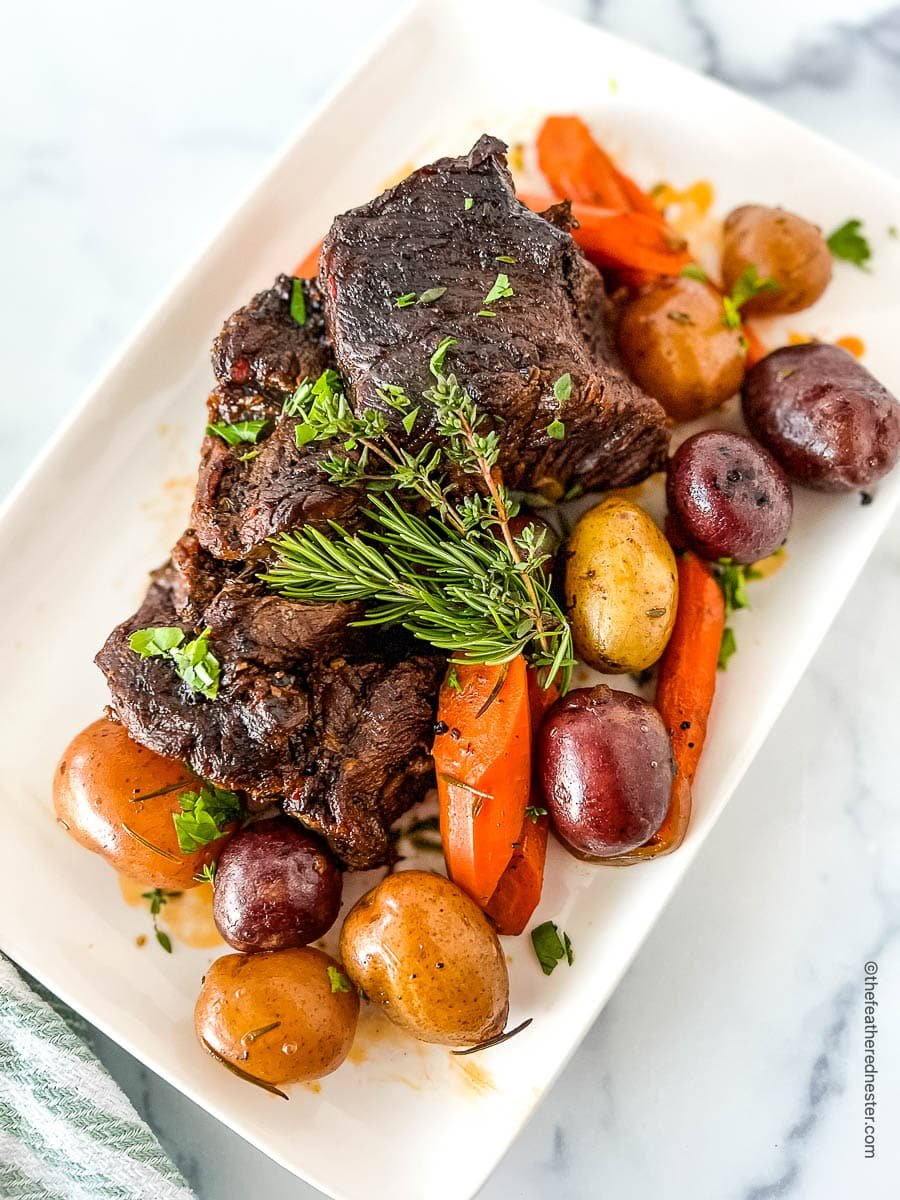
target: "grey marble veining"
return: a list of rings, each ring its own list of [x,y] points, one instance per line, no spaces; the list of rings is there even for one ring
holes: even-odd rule
[[[900,814],[898,808],[900,681],[900,528],[895,524],[875,553],[793,699],[678,893],[571,1065],[486,1188],[481,1200],[839,1200],[860,1194],[883,1200],[900,1192]],[[8,9],[0,100],[0,240],[5,288],[0,340],[4,373],[0,489],[8,488],[106,358],[336,75],[401,6],[398,0],[345,0],[326,6],[259,0],[249,9],[231,2],[183,4],[163,0],[150,9],[98,0],[79,6],[47,1]],[[741,5],[714,0],[557,0],[557,5],[741,88],[900,175],[900,7],[880,1],[766,0]],[[204,1200],[297,1200],[318,1195],[239,1140],[98,1033],[98,1050]],[[862,976],[869,958],[879,961],[879,1157],[868,1163],[862,1153]]]

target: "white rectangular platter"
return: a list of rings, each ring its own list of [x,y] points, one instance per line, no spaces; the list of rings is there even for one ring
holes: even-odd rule
[[[713,180],[720,214],[740,202],[780,203],[831,229],[853,215],[864,219],[873,244],[875,271],[869,275],[838,263],[834,284],[816,309],[766,333],[773,344],[792,327],[827,339],[851,333],[865,339],[867,365],[896,393],[900,388],[900,244],[886,232],[900,217],[900,185],[763,108],[636,47],[521,0],[435,0],[415,8],[294,141],[79,407],[8,505],[0,523],[0,554],[6,583],[0,602],[6,649],[0,719],[0,947],[123,1046],[273,1158],[334,1196],[354,1200],[466,1200],[477,1191],[597,1015],[704,840],[808,662],[900,497],[900,474],[879,486],[873,505],[800,491],[786,567],[753,590],[753,611],[736,618],[740,649],[721,681],[697,787],[695,818],[685,846],[673,857],[624,871],[587,867],[553,847],[539,919],[555,918],[574,940],[577,962],[544,978],[525,939],[508,941],[513,1001],[511,1023],[533,1016],[531,1028],[508,1044],[469,1060],[413,1043],[366,1015],[354,1060],[318,1088],[296,1088],[288,1105],[233,1078],[197,1049],[192,1030],[193,1004],[205,966],[218,952],[177,948],[172,956],[134,945],[148,918],[123,904],[113,874],[55,827],[49,784],[58,754],[74,732],[98,715],[107,696],[91,657],[112,625],[135,608],[149,568],[161,561],[186,522],[210,372],[207,347],[225,316],[306,254],[336,213],[375,194],[389,176],[433,150],[463,153],[483,130],[513,140],[547,111],[579,111],[640,182]],[[721,420],[738,428],[733,403]]]

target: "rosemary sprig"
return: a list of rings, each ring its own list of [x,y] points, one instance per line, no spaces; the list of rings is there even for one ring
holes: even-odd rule
[[[320,463],[333,483],[364,486],[368,493],[367,527],[353,534],[332,522],[330,537],[308,526],[272,539],[276,562],[261,578],[281,594],[308,602],[365,601],[368,609],[359,625],[400,624],[419,638],[456,656],[454,661],[507,662],[522,652],[540,669],[546,686],[558,676],[566,687],[574,664],[571,634],[566,618],[548,589],[541,568],[548,558],[530,526],[514,538],[509,523],[519,507],[503,483],[499,467],[500,441],[455,375],[445,370],[445,358],[456,339],[443,338],[429,362],[435,383],[422,394],[432,407],[438,440],[414,452],[396,443],[384,411],[367,410],[357,416],[346,399],[335,371],[326,372],[312,385],[305,381],[285,407],[286,414],[298,417],[297,444],[343,438],[343,453],[333,449]],[[401,387],[387,386],[378,393],[388,409],[394,409],[407,435],[411,434],[420,410]],[[447,480],[451,469],[477,478],[480,491],[457,498]],[[405,511],[393,493],[415,493],[432,511],[425,517]]]

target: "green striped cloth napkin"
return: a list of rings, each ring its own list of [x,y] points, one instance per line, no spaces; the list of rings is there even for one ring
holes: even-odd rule
[[[0,956],[0,1200],[194,1200],[194,1195],[162,1149],[153,1134],[70,1023],[78,1019],[50,995],[30,989],[7,959]]]

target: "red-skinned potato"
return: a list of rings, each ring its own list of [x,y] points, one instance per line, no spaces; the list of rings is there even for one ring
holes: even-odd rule
[[[667,813],[675,770],[671,744],[661,717],[653,706],[636,696],[599,685],[571,691],[551,708],[541,726],[537,742],[542,790],[552,825],[564,844],[579,858],[600,859],[634,851],[657,833]]]
[[[53,796],[57,820],[79,843],[106,859],[115,870],[151,888],[186,889],[196,885],[195,876],[220,852],[224,837],[186,855],[180,849],[172,815],[181,812],[180,794],[198,789],[198,781],[179,760],[164,758],[131,740],[122,725],[100,718],[76,735],[64,752],[54,773]]]
[[[337,918],[341,902],[342,876],[327,847],[293,820],[278,818],[253,822],[232,837],[217,860],[214,890],[214,921],[223,938],[237,950],[248,952],[306,945],[325,934]]]
[[[843,348],[821,342],[784,347],[766,356],[750,370],[742,390],[743,413],[750,431],[769,451],[793,480],[813,489],[836,492],[867,488],[893,469],[900,457],[900,404],[868,370]]]

